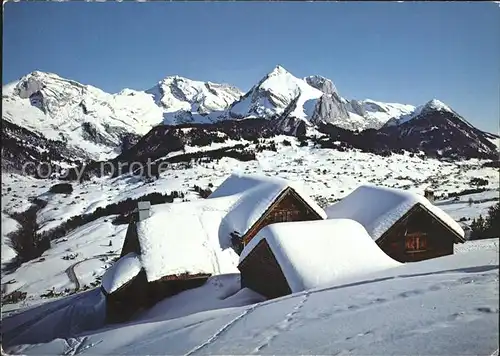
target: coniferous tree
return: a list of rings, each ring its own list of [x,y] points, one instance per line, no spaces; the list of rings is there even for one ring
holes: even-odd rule
[[[488,237],[496,237],[500,236],[500,203],[497,203],[497,204],[490,207],[488,211],[488,215],[486,220],[485,223],[485,227],[486,233]]]
[[[482,237],[484,237],[485,231],[485,221],[481,214],[478,219],[474,219],[471,224],[471,239],[478,239]]]

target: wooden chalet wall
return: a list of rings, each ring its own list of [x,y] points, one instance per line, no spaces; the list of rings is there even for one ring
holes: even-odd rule
[[[122,248],[121,252],[120,257],[122,257],[131,252],[134,252],[139,255],[141,253],[140,248],[137,232],[136,222],[130,222],[127,229],[126,234]]]
[[[149,308],[158,302],[164,299],[189,289],[196,288],[204,284],[210,276],[209,274],[203,274],[191,276],[180,276],[176,278],[168,276],[156,281],[148,282],[144,268],[140,273],[132,280],[111,294],[104,293],[106,298],[106,319],[108,323],[124,322],[134,315],[133,314],[142,309]]]
[[[145,271],[141,269],[141,272],[133,279],[111,294],[108,294],[103,290],[106,300],[106,323],[112,323],[123,322],[129,319],[138,311],[147,306],[148,297],[147,292],[148,288],[148,284]]]
[[[287,282],[282,270],[275,257],[266,240],[264,239],[259,242],[244,260],[239,264],[238,268],[241,273],[241,288],[247,287],[264,296],[269,299],[275,298],[286,295],[291,294],[291,290]]]
[[[385,233],[377,242],[383,251],[392,258],[400,262],[414,262],[453,254],[454,250],[454,244],[457,238],[456,235],[420,205],[416,205]]]
[[[323,219],[296,193],[292,189],[288,188],[283,191],[283,192],[250,230],[245,235],[243,239],[244,243],[246,244],[264,227],[270,224],[280,222],[302,221],[319,220]]]
[[[157,281],[149,282],[148,287],[148,306],[151,306],[166,298],[177,294],[183,291],[199,287],[205,283],[210,276],[209,274],[201,274],[203,275],[187,276],[182,276],[178,278],[172,278],[175,276],[167,276]]]

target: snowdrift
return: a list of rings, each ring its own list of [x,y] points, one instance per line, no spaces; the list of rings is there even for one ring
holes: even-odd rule
[[[106,272],[103,276],[102,281],[102,286],[107,293],[110,294],[117,290],[138,275],[142,268],[140,261],[136,253],[129,253],[121,258],[112,265]]]

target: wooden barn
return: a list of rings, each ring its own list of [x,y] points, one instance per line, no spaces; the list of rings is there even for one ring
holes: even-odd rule
[[[232,175],[206,199],[189,202],[162,204],[151,206],[146,202],[140,202],[133,221],[129,223],[118,264],[129,255],[135,255],[141,264],[141,272],[137,271],[136,275],[114,291],[103,287],[107,302],[110,320],[121,320],[132,312],[150,306],[162,299],[188,289],[200,286],[212,275],[237,272],[238,254],[242,250],[243,244],[248,243],[257,232],[265,226],[277,221],[296,221],[326,219],[326,214],[312,199],[300,193],[300,189],[283,179],[244,175]],[[133,296],[139,285],[143,291],[140,298],[133,300]],[[120,312],[126,305],[130,310],[126,313]]]
[[[393,260],[382,251],[367,233],[363,226],[353,220],[345,219],[333,219],[318,221],[277,223],[269,225],[260,231],[244,249],[238,267],[241,273],[241,286],[249,288],[270,299],[322,286],[331,286],[367,273],[375,272],[400,265],[397,261]]]
[[[348,218],[356,221],[363,225],[369,234],[385,253],[394,259],[401,262],[413,262],[454,254],[454,243],[465,243],[464,232],[458,223],[443,211],[421,195],[398,189],[366,185],[359,187],[339,202],[327,208],[326,211],[329,219]]]

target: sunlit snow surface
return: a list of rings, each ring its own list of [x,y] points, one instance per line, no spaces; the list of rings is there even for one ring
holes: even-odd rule
[[[193,355],[220,354],[308,354],[397,355],[410,354],[441,355],[491,355],[498,347],[498,246],[485,241],[483,248],[431,260],[404,265],[380,272],[371,273],[320,289],[315,289],[264,302],[258,295],[248,290],[238,291],[238,275],[228,275],[209,280],[206,285],[165,300],[128,323],[99,327],[103,313],[102,297],[97,290],[81,294],[27,311],[2,322],[3,345],[7,352],[29,355],[75,354],[154,355],[176,354]]]

